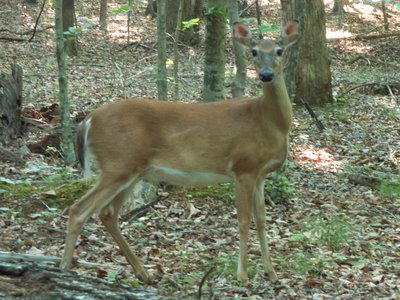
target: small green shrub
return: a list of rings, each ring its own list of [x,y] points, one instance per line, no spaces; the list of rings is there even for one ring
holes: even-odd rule
[[[348,244],[350,239],[351,231],[351,226],[347,221],[337,217],[332,218],[328,217],[327,219],[317,219],[312,228],[311,231],[314,235],[318,237],[321,242],[332,249],[337,250]]]
[[[380,185],[379,192],[382,197],[389,198],[400,198],[400,180],[382,180]]]
[[[277,177],[272,179],[268,179],[266,180],[266,184],[265,186],[266,190],[274,202],[286,202],[291,198],[292,198],[294,194],[294,190],[293,186],[285,175],[280,175]]]

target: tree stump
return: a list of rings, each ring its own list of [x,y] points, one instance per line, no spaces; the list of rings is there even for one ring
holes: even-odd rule
[[[0,143],[4,143],[10,139],[15,138],[20,132],[20,119],[22,100],[22,83],[23,71],[21,67],[16,64],[11,65],[12,75],[6,74],[0,74]]]

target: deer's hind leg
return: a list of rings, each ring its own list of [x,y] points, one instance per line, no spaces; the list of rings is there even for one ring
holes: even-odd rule
[[[118,219],[121,206],[128,197],[134,186],[135,181],[131,186],[121,191],[112,201],[109,205],[105,207],[100,211],[99,216],[103,224],[111,235],[134,270],[136,276],[141,280],[146,283],[150,283],[151,279],[145,270],[142,263],[136,254],[131,248],[124,238],[121,233]]]

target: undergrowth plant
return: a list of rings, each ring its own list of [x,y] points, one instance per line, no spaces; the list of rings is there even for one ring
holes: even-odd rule
[[[346,258],[346,255],[340,254],[346,247],[350,246],[353,237],[357,235],[357,226],[352,225],[346,216],[336,215],[327,215],[323,217],[312,217],[307,219],[296,225],[296,233],[288,238],[288,242],[296,243],[299,250],[297,253],[291,254],[283,258],[278,258],[277,262],[286,269],[299,274],[321,276],[325,271],[328,265],[332,266],[337,259],[332,255],[339,253],[341,258]],[[329,248],[332,251],[320,251],[325,247]],[[324,253],[331,253],[331,255],[327,255]]]
[[[266,191],[270,196],[273,202],[286,202],[291,198],[293,197],[294,193],[294,189],[292,184],[286,176],[282,174],[281,174],[274,178],[268,179],[267,178],[265,187]]]

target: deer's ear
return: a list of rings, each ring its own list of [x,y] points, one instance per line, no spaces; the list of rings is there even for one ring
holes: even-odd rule
[[[252,45],[252,35],[250,29],[245,25],[239,22],[238,22],[233,25],[234,38],[236,40],[242,44],[248,47],[251,47]]]
[[[296,42],[297,42],[299,35],[298,31],[299,23],[296,21],[291,21],[284,27],[283,27],[279,41],[282,46],[286,46],[284,47],[290,46]]]

